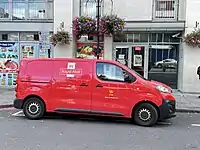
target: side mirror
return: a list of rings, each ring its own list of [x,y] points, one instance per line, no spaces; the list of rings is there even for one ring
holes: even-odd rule
[[[99,78],[103,80],[106,80],[107,79],[105,75],[99,74],[101,75],[98,75]]]
[[[126,82],[131,83],[132,81],[129,75],[125,75],[124,80]]]

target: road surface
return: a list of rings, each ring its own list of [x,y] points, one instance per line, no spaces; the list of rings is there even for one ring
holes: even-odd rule
[[[177,113],[177,117],[166,122],[158,123],[156,126],[147,128],[134,125],[125,120],[116,121],[112,119],[93,118],[52,116],[53,117],[47,117],[41,120],[27,120],[19,110],[10,109],[5,110],[0,110],[0,149],[3,150],[200,150],[200,114]]]

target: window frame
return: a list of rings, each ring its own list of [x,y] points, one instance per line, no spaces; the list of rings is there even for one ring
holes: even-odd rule
[[[10,20],[12,16],[11,9],[11,5],[9,0],[4,0],[0,2],[0,4],[4,4],[4,8],[3,8],[4,10],[7,3],[7,8],[8,6],[7,10],[8,8],[8,15],[10,16],[6,17],[0,18],[0,20]]]
[[[97,18],[97,7],[96,9],[97,2],[95,2],[96,6],[95,4],[95,16],[91,16],[87,14],[85,14],[83,10],[85,6],[85,4],[84,6],[85,1],[88,1],[86,0],[79,0],[79,16],[88,16],[93,18]],[[104,11],[104,1],[100,2],[100,16],[102,16]],[[90,1],[91,1],[93,0],[89,0],[88,3],[89,5]],[[86,9],[90,9],[92,8],[88,8]],[[92,9],[94,9],[93,7]]]
[[[154,0],[154,4],[153,11],[154,11],[153,18],[155,20],[163,20],[167,21],[172,20],[177,20],[178,14],[179,3],[178,1],[180,0]]]
[[[107,62],[96,62],[95,69],[96,74],[95,72],[95,74],[97,79],[101,80],[99,81],[108,82],[113,82],[122,83],[126,83],[127,85],[127,83],[131,84],[135,82],[137,80],[135,76],[134,76],[129,72],[123,68],[115,64]],[[127,72],[125,74],[132,78],[132,81],[131,82],[116,80],[112,79],[104,80],[98,77],[97,70],[97,65],[99,64],[106,64],[113,65],[121,69],[121,70]]]

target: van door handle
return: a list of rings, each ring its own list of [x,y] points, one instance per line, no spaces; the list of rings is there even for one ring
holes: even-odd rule
[[[85,83],[81,83],[83,84],[80,84],[80,86],[87,86],[89,85]]]
[[[97,84],[96,86],[97,88],[101,88],[104,87],[100,84]]]

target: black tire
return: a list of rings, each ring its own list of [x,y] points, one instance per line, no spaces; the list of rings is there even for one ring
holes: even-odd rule
[[[45,112],[45,106],[43,102],[38,98],[34,97],[31,97],[33,98],[28,98],[30,99],[26,100],[23,106],[23,111],[25,115],[28,119],[34,120],[42,118]]]
[[[158,64],[157,66],[158,68],[162,68],[163,67],[162,64]]]
[[[158,113],[155,107],[152,105],[148,103],[143,103],[139,105],[138,105],[133,112],[132,118],[135,123],[141,126],[152,126],[157,122],[158,118]]]

